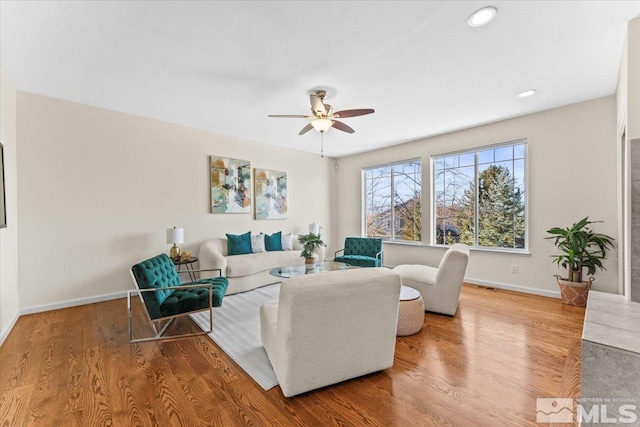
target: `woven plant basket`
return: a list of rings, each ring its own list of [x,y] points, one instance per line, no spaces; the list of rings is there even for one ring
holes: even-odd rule
[[[591,276],[588,282],[570,282],[558,275],[555,275],[560,289],[562,302],[568,305],[583,307],[587,305],[588,294],[592,284],[595,279]]]

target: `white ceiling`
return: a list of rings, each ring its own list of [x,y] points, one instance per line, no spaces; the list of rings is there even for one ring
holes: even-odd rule
[[[336,109],[375,108],[375,114],[343,120],[357,131],[351,135],[332,129],[325,134],[325,155],[339,157],[599,97],[615,93],[627,21],[640,17],[640,1],[437,1],[429,2],[353,1],[235,1],[197,2],[1,1],[0,6],[0,62],[19,90],[35,93],[315,153],[319,152],[320,136],[314,131],[298,137],[305,120],[267,118],[268,114],[309,114],[309,94],[320,87],[329,90],[326,101]],[[488,4],[498,8],[497,18],[485,27],[471,28],[466,23],[471,13]],[[532,87],[539,91],[531,98],[516,98],[516,94]]]

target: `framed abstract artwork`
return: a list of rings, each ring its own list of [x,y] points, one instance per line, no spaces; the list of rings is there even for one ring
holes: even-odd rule
[[[251,213],[251,166],[249,161],[215,156],[209,156],[210,178],[210,197],[211,213]]]
[[[0,144],[0,228],[7,228],[6,209],[5,183],[4,178],[4,157],[3,146],[4,145]]]
[[[285,172],[254,168],[255,194],[255,219],[284,219],[288,218],[287,179],[287,173]]]

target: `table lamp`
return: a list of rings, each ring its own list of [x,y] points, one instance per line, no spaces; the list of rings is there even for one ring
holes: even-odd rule
[[[173,244],[170,250],[170,258],[175,259],[180,259],[180,248],[175,244],[182,244],[184,240],[183,239],[184,237],[183,228],[178,228],[175,227],[167,229],[167,244]]]
[[[321,228],[318,224],[314,223],[310,224],[309,225],[309,233],[312,233],[318,235],[320,234],[320,230]]]

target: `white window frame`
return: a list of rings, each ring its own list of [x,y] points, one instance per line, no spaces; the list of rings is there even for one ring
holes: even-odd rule
[[[435,199],[436,195],[435,181],[436,173],[435,163],[437,159],[455,155],[471,154],[475,154],[474,167],[474,177],[476,189],[476,196],[478,193],[478,153],[487,150],[509,146],[524,145],[524,211],[525,213],[524,248],[491,247],[483,246],[478,246],[478,207],[477,202],[474,207],[475,211],[474,218],[475,223],[474,230],[474,250],[497,252],[503,252],[525,254],[529,254],[529,146],[527,137],[514,140],[498,143],[432,155],[430,161],[431,174],[430,177],[431,182],[430,195],[430,210],[431,218],[430,223],[431,245],[441,247],[448,247],[449,245],[437,243],[436,226],[436,203]]]
[[[366,174],[368,170],[376,169],[386,167],[392,167],[398,165],[414,162],[419,162],[421,167],[420,182],[421,206],[424,206],[423,175],[423,162],[421,157],[414,158],[398,161],[366,167],[361,169],[361,201],[362,209],[361,216],[362,220],[361,235],[368,238],[367,233],[367,183]],[[388,240],[382,240],[385,242],[414,244],[420,244],[422,241],[413,241],[398,239],[396,238],[395,219],[395,195],[391,194],[391,229],[392,227],[391,238]],[[395,190],[394,175],[392,172],[391,177],[390,188]],[[421,226],[420,234],[424,239],[424,226]]]

